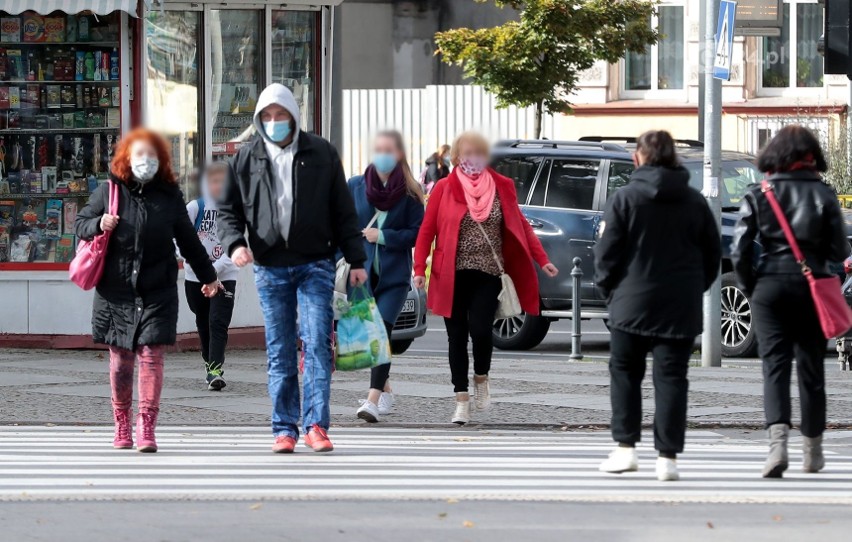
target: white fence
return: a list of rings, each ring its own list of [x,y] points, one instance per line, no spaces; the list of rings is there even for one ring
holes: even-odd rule
[[[494,96],[477,86],[430,86],[423,89],[343,90],[343,139],[342,158],[347,175],[361,174],[370,161],[372,135],[384,129],[398,129],[405,137],[409,159],[416,176],[424,166],[424,161],[442,144],[451,142],[458,133],[467,130],[478,130],[494,141],[502,139],[526,139],[534,137],[534,109],[511,107],[498,110]],[[552,116],[544,115],[542,137],[553,139],[555,130]]]

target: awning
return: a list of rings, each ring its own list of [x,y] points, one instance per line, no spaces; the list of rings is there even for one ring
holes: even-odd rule
[[[117,10],[124,11],[133,16],[137,16],[138,0],[0,0],[0,10],[13,14],[18,14],[25,11],[35,11],[41,14],[48,14],[58,10],[68,13],[75,13],[88,10],[100,15],[105,15]],[[148,4],[151,0],[143,0],[143,3]]]

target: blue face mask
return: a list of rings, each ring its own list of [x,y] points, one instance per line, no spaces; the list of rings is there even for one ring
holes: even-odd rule
[[[291,134],[291,126],[289,121],[271,121],[267,122],[263,122],[263,127],[266,134],[271,140],[277,143],[284,141]]]
[[[397,159],[393,154],[385,153],[374,154],[373,160],[373,164],[378,172],[382,174],[388,174],[392,172],[397,165]]]

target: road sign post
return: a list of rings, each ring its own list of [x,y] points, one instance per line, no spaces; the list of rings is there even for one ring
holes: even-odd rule
[[[721,168],[721,79],[729,80],[731,74],[733,39],[735,22],[736,2],[725,0],[706,0],[704,39],[705,78],[704,165],[704,194],[714,215],[717,226],[721,230],[720,178]],[[719,276],[705,295],[703,308],[704,318],[704,329],[701,349],[703,367],[721,367],[721,280]],[[718,23],[714,28],[712,22],[717,20],[718,12]]]

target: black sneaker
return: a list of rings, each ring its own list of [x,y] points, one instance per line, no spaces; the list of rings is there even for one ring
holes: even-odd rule
[[[209,373],[207,378],[208,388],[209,391],[220,391],[226,386],[226,382],[223,377],[219,374],[213,373]]]

